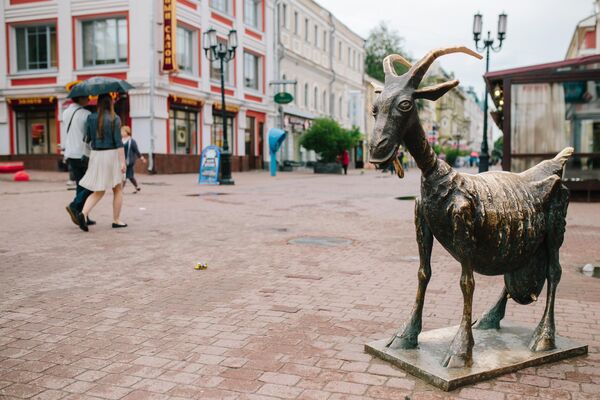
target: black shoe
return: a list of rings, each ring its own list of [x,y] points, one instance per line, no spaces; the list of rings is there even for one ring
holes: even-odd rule
[[[95,225],[96,225],[96,221],[92,220],[88,217],[87,220],[87,224],[88,226]]]
[[[124,228],[128,226],[127,224],[118,224],[113,222],[112,224],[112,228]]]
[[[78,224],[81,230],[85,231],[85,232],[89,231],[87,224],[86,218],[85,217],[82,213],[78,213],[77,216]]]
[[[67,207],[66,205],[66,209],[70,217],[72,222],[76,225],[80,225],[79,224],[77,217],[78,212],[70,203]]]

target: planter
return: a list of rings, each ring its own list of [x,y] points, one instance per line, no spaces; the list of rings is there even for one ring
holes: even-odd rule
[[[314,165],[314,173],[327,174],[342,174],[342,168],[341,164],[337,163],[330,163],[316,162]]]

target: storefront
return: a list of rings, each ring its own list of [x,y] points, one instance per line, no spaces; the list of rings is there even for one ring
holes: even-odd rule
[[[289,132],[288,136],[283,146],[283,156],[282,161],[292,161],[299,162],[304,165],[308,162],[315,162],[314,153],[309,151],[300,146],[300,138],[305,131],[310,127],[312,119],[304,117],[299,115],[285,114],[284,119],[284,129]]]
[[[263,162],[265,119],[265,114],[248,110],[246,113],[245,136],[245,157],[244,164],[247,164],[247,169],[262,169],[263,167],[262,160]]]
[[[58,117],[57,101],[56,97],[50,96],[48,97],[13,98],[7,100],[8,109],[9,129],[10,155],[1,157],[2,159],[11,160],[25,161],[28,168],[56,169],[60,153],[60,127]]]
[[[184,155],[190,155],[199,154],[202,150],[202,139],[200,119],[202,103],[198,100],[173,95],[169,97],[169,107],[168,136],[167,141],[169,154]]]
[[[600,196],[600,54],[563,61],[488,73],[485,77],[488,88],[497,109],[492,115],[504,134],[502,169],[518,172],[522,171],[545,159],[554,157],[563,147],[571,146],[575,149],[575,153],[568,163],[564,174],[565,182],[572,192],[572,197],[587,200]]]

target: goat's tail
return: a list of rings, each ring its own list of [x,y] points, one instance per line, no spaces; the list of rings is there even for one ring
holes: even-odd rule
[[[519,174],[528,180],[535,181],[543,180],[553,175],[555,175],[562,179],[564,167],[567,161],[572,155],[575,150],[571,147],[566,147],[553,158],[543,161],[537,165]]]
[[[574,147],[566,147],[554,157],[553,161],[558,161],[563,165],[572,155],[574,151]]]

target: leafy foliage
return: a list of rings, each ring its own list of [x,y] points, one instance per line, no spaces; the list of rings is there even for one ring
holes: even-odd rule
[[[314,150],[319,156],[321,162],[335,162],[336,158],[345,150],[348,150],[356,146],[362,137],[362,135],[357,127],[347,130],[341,127],[335,120],[327,118],[319,118],[314,120],[310,128],[304,133],[300,139],[300,145],[309,150]]]
[[[408,59],[402,44],[404,40],[399,34],[397,30],[390,28],[386,22],[381,21],[378,26],[372,29],[369,34],[366,41],[366,48],[365,69],[367,74],[374,78],[383,82],[385,78],[382,63],[384,58],[390,54],[399,54]],[[395,67],[398,74],[405,73],[408,69],[404,66],[396,64]]]
[[[491,155],[492,161],[494,164],[503,159],[503,136],[500,136],[494,143],[493,149]]]

